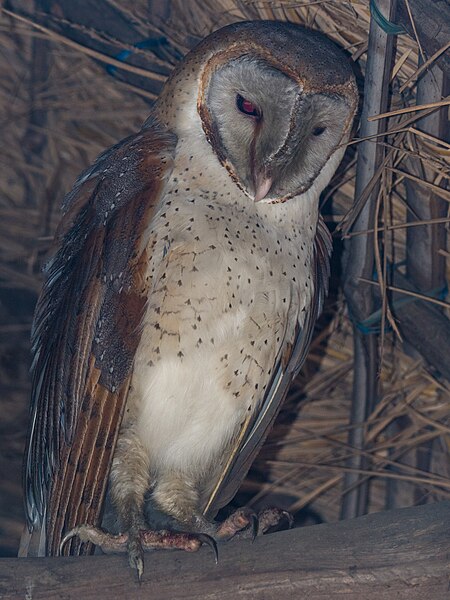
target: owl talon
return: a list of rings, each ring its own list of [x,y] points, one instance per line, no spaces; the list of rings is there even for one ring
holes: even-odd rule
[[[212,549],[214,553],[215,560],[216,566],[218,563],[218,549],[216,541],[210,536],[206,534],[198,534],[198,538],[203,544],[207,545]]]
[[[250,508],[243,507],[232,513],[226,520],[219,524],[216,534],[216,538],[223,540],[231,539],[238,534],[247,537],[255,538],[258,532],[259,524],[258,516]]]
[[[259,519],[257,515],[253,514],[251,516],[251,540],[253,543],[258,534],[259,528]]]
[[[291,514],[284,510],[276,508],[268,508],[261,511],[257,514],[248,508],[242,508],[237,510],[218,526],[215,537],[220,540],[226,540],[238,536],[242,538],[250,538],[253,542],[258,535],[262,535],[267,532],[270,528],[280,525],[283,521],[287,521],[288,528],[291,528],[293,524],[293,518]]]
[[[64,537],[60,545],[60,554],[62,554],[65,544],[76,537],[82,542],[89,542],[101,548],[104,553],[116,553],[126,551],[128,536],[127,534],[112,535],[98,528],[87,525],[80,525],[69,531]]]
[[[140,532],[137,533],[129,536],[127,547],[128,559],[130,567],[136,571],[138,578],[140,584],[144,569],[144,552],[143,545],[141,539]]]
[[[287,523],[287,528],[289,529],[293,526],[294,520],[292,515],[288,511],[272,507],[270,508],[264,509],[258,514],[259,522],[259,535],[266,533],[270,528],[278,526],[284,521],[288,522]]]
[[[197,552],[203,544],[213,549],[216,565],[218,561],[218,553],[216,541],[210,536],[206,534],[200,534],[168,531],[140,530],[136,533],[123,533],[116,535],[110,534],[98,528],[87,525],[80,525],[69,531],[64,537],[60,545],[60,553],[62,554],[65,545],[72,539],[76,537],[82,542],[89,542],[100,548],[106,554],[127,552],[130,566],[136,571],[140,582],[144,569],[144,551],[154,549],[178,549],[190,552]]]

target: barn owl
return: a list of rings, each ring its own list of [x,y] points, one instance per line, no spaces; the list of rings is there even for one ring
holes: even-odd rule
[[[290,384],[302,365],[327,286],[330,237],[318,213],[318,199],[342,159],[357,105],[357,89],[350,64],[340,50],[324,35],[287,22],[240,22],[214,32],[189,53],[170,77],[142,129],[102,154],[79,178],[63,203],[63,218],[56,235],[56,249],[46,268],[46,278],[36,311],[32,336],[34,362],[31,419],[25,463],[25,486],[28,529],[21,552],[52,555],[91,552],[94,545],[128,552],[130,563],[141,575],[145,548],[174,547],[192,550],[249,526],[254,516],[243,508],[221,524],[214,521],[217,511],[232,499],[275,419]],[[110,507],[116,523],[116,534],[100,529],[105,505]],[[149,506],[168,518],[169,526],[159,530],[151,521]]]

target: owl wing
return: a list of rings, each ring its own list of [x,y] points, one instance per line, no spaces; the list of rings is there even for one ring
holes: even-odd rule
[[[218,481],[212,492],[204,510],[206,518],[213,518],[221,508],[231,501],[255,459],[272,427],[289,390],[290,385],[302,366],[307,354],[313,333],[315,323],[323,307],[324,298],[328,291],[328,282],[330,273],[329,260],[332,245],[331,236],[321,217],[319,217],[314,248],[314,278],[315,282],[313,298],[310,309],[307,313],[303,327],[297,327],[295,342],[278,357],[272,378],[259,410],[245,421],[230,453],[224,465]]]
[[[112,457],[128,392],[134,355],[140,339],[140,326],[145,308],[149,283],[146,279],[147,251],[148,244],[143,238],[160,199],[171,168],[176,138],[153,122],[148,122],[140,133],[126,139],[99,157],[94,165],[81,176],[63,203],[64,220],[56,235],[57,252],[46,268],[46,280],[37,306],[32,334],[32,394],[31,419],[25,461],[24,484],[30,547],[29,553],[58,555],[62,533],[81,523],[99,524]],[[87,553],[90,549],[76,544],[72,548],[72,553]]]

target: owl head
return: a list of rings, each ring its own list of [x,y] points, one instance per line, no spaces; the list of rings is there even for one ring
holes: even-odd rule
[[[358,93],[351,64],[341,50],[324,35],[291,23],[267,21],[234,23],[213,33],[188,54],[163,90],[160,112],[167,124],[181,137],[188,132],[194,122],[200,120],[203,133],[219,160],[238,186],[256,202],[282,202],[307,191],[320,179],[321,190],[327,184],[344,152],[344,144],[348,139],[358,102]]]

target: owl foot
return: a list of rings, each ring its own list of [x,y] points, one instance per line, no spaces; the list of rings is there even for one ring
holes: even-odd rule
[[[284,520],[285,528],[289,529],[293,526],[294,520],[293,516],[288,511],[274,507],[270,507],[262,510],[258,513],[259,528],[258,529],[258,536],[267,533],[269,529],[280,526]]]
[[[190,552],[198,551],[203,544],[210,546],[214,552],[216,564],[218,560],[218,554],[216,542],[211,536],[201,533],[197,534],[162,530],[141,530],[113,535],[89,525],[80,525],[68,532],[63,539],[60,546],[60,552],[69,540],[76,537],[83,542],[90,542],[99,547],[105,554],[116,553],[128,553],[130,566],[136,570],[140,581],[143,573],[144,563],[143,557],[144,551],[152,549],[178,549]]]
[[[242,507],[234,512],[226,519],[218,525],[215,534],[215,538],[219,540],[228,540],[234,537],[238,534],[255,539],[258,533],[259,526],[257,514],[251,509],[246,507]]]
[[[269,529],[278,525],[284,520],[287,522],[289,529],[293,523],[293,517],[286,511],[276,508],[268,508],[261,511],[257,514],[250,509],[245,507],[234,511],[226,520],[219,524],[215,535],[216,539],[223,540],[227,540],[239,534],[239,537],[250,538],[254,540],[257,535],[264,535]]]

